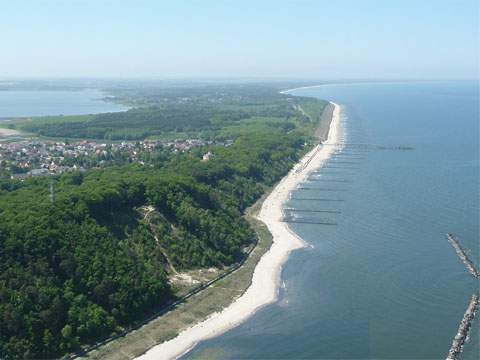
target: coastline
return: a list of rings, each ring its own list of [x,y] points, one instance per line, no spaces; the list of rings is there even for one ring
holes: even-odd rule
[[[183,331],[175,338],[155,346],[136,359],[142,360],[153,359],[175,359],[185,354],[201,341],[217,336],[227,331],[245,321],[261,308],[273,302],[278,298],[281,270],[291,251],[304,247],[306,243],[290,229],[287,223],[282,222],[284,204],[289,198],[291,192],[302,182],[306,179],[310,172],[319,168],[331,155],[337,149],[333,146],[327,146],[317,145],[298,162],[294,167],[277,185],[265,200],[257,218],[265,224],[273,237],[273,243],[271,247],[263,256],[258,263],[253,274],[251,284],[247,291],[230,305],[219,312],[214,313],[205,320]],[[331,102],[333,109],[326,144],[333,144],[337,143],[341,131],[340,126],[340,105]]]
[[[3,128],[0,127],[0,138],[8,137],[17,135],[22,134],[18,131],[13,129]]]
[[[305,89],[320,87],[322,87],[328,84],[322,84],[318,85],[304,86],[290,89],[278,92],[281,94],[287,94],[293,91]],[[334,104],[331,102],[330,102],[330,103]]]

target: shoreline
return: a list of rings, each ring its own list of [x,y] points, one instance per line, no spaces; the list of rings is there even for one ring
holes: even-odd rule
[[[280,284],[281,270],[291,251],[304,247],[306,243],[290,229],[287,223],[282,222],[284,204],[288,201],[291,192],[302,182],[306,179],[310,172],[319,168],[327,160],[336,149],[334,146],[328,146],[316,145],[311,151],[307,153],[277,185],[265,200],[257,218],[265,224],[273,237],[273,243],[269,250],[263,255],[256,267],[249,287],[242,296],[221,311],[214,313],[205,320],[186,329],[173,339],[154,346],[136,359],[142,360],[153,359],[173,359],[178,358],[187,353],[200,342],[220,335],[245,321],[261,308],[277,300]],[[325,144],[336,144],[341,131],[340,126],[340,105],[330,102],[334,107],[328,131],[328,137]]]
[[[0,140],[4,140],[9,138],[10,137],[14,136],[21,135],[21,132],[17,130],[13,129],[6,128],[0,127]]]
[[[328,84],[321,84],[319,85],[315,85],[303,86],[295,88],[285,90],[278,92],[281,94],[288,94],[293,91],[305,89],[320,87],[322,87]],[[329,102],[332,104],[333,104],[333,102]]]

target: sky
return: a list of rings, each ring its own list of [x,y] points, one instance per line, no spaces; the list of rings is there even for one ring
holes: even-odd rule
[[[255,0],[197,0],[116,0],[0,0],[0,77],[86,77],[233,78],[240,77],[321,79],[478,79],[480,42],[478,0],[377,0]]]

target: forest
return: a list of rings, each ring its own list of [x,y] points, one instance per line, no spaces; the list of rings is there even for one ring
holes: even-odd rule
[[[215,86],[184,88],[162,88],[112,90],[116,100],[132,104],[133,108],[125,112],[67,116],[50,116],[19,120],[9,124],[11,128],[47,137],[81,139],[128,140],[136,140],[162,138],[169,133],[173,139],[180,134],[197,135],[200,131],[203,137],[211,139],[221,130],[231,126],[243,126],[244,122],[261,117],[270,120],[288,122],[300,115],[293,104],[303,104],[307,108],[313,99],[279,94],[275,87],[254,85],[232,86]],[[316,100],[311,112],[317,117]]]
[[[221,124],[228,122],[233,122],[250,117],[247,113],[240,111],[216,109],[212,106],[170,106],[166,108],[155,107],[135,108],[124,112],[79,116],[59,116],[41,118],[18,125],[17,128],[26,131],[49,137],[104,139],[111,140],[132,140],[143,139],[150,136],[159,135],[164,132],[183,132],[203,130],[211,130],[220,128]]]
[[[142,319],[176,298],[175,290],[169,282],[169,262],[180,270],[210,267],[224,268],[243,258],[245,248],[254,241],[254,233],[242,216],[245,209],[256,201],[266,190],[283,176],[310,146],[317,116],[326,104],[319,101],[309,121],[296,110],[288,110],[291,126],[258,127],[261,117],[241,123],[241,131],[230,132],[235,141],[229,146],[209,146],[167,156],[154,156],[146,165],[131,164],[47,177],[29,178],[23,181],[0,179],[0,339],[0,358],[9,359],[59,357],[120,331],[136,320]],[[238,109],[226,112],[225,107],[205,106],[205,112],[198,113],[189,108],[175,113],[173,106],[167,110],[146,108],[136,109],[120,114],[93,115],[104,125],[110,124],[146,127],[158,116],[163,129],[189,126],[198,131],[219,119],[217,132],[225,131],[224,126],[255,116],[248,106],[237,105]],[[142,211],[146,206],[154,208],[160,220],[153,229],[149,224]],[[291,107],[287,96],[284,103],[272,108],[273,115],[267,112],[268,106],[262,106],[263,115],[278,117],[277,109]],[[207,150],[213,154],[209,161],[202,161],[202,156]],[[137,115],[152,112],[151,118]],[[197,115],[198,122],[188,122]],[[70,124],[61,129],[71,129]]]

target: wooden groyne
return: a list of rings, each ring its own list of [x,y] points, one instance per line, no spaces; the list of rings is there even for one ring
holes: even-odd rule
[[[358,161],[366,159],[364,157],[360,157],[351,155],[333,155],[331,159],[335,161],[337,159],[344,159],[350,161]]]
[[[456,335],[452,343],[452,345],[448,353],[446,360],[456,360],[459,356],[463,350],[463,347],[468,337],[469,332],[480,302],[478,294],[473,294],[471,298],[468,306],[466,311],[460,324]]]
[[[360,153],[346,152],[340,151],[342,152],[337,152],[332,155],[335,157],[353,158],[357,158],[364,159],[364,156],[363,158],[364,153]]]
[[[364,143],[354,143],[338,142],[340,143],[325,144],[325,145],[342,147],[342,149],[360,151],[365,151],[373,149],[380,150],[414,150],[414,147],[406,145],[380,145]]]
[[[357,157],[363,159],[365,155],[365,153],[363,152],[347,152],[342,151],[338,152],[334,152],[333,156],[338,157],[352,158],[352,157],[356,158]]]
[[[460,244],[458,240],[453,234],[449,233],[448,232],[447,237],[448,240],[455,250],[457,254],[462,261],[465,265],[467,269],[474,277],[478,278],[480,277],[480,273],[478,271],[475,267],[473,263],[469,258],[467,254]]]
[[[337,223],[325,221],[304,220],[297,220],[283,219],[282,222],[287,223],[296,223],[305,224],[324,225],[333,226],[337,225]]]
[[[342,179],[331,179],[319,178],[311,177],[307,179],[309,180],[307,181],[318,182],[328,182],[345,183],[351,183],[351,181]]]
[[[368,153],[369,152],[368,150],[356,149],[348,149],[348,147],[344,147],[342,150],[337,152],[336,154],[349,155],[363,155]]]
[[[296,212],[313,213],[326,213],[339,214],[342,212],[339,210],[321,210],[305,209],[287,208],[283,209],[286,211]]]
[[[324,169],[340,169],[351,170],[355,170],[359,169],[358,167],[342,166],[334,166],[326,165],[322,167],[322,171]],[[322,173],[324,172],[318,171],[314,172],[311,173],[313,174],[317,174]]]
[[[333,160],[332,163],[337,164],[346,164],[351,165],[358,164],[358,162],[352,161],[346,161],[340,160],[342,161]]]
[[[311,201],[325,201],[338,202],[342,202],[345,200],[341,199],[337,199],[323,198],[303,198],[291,197],[291,200]]]
[[[342,151],[342,152],[335,153],[334,156],[339,157],[349,158],[350,157],[359,157],[360,159],[364,159],[365,156],[368,155],[368,152],[346,152]]]
[[[313,190],[324,191],[331,192],[338,191],[342,192],[343,191],[347,191],[347,189],[342,189],[324,188],[314,187],[304,186],[300,186],[296,188],[298,189],[296,190]]]

